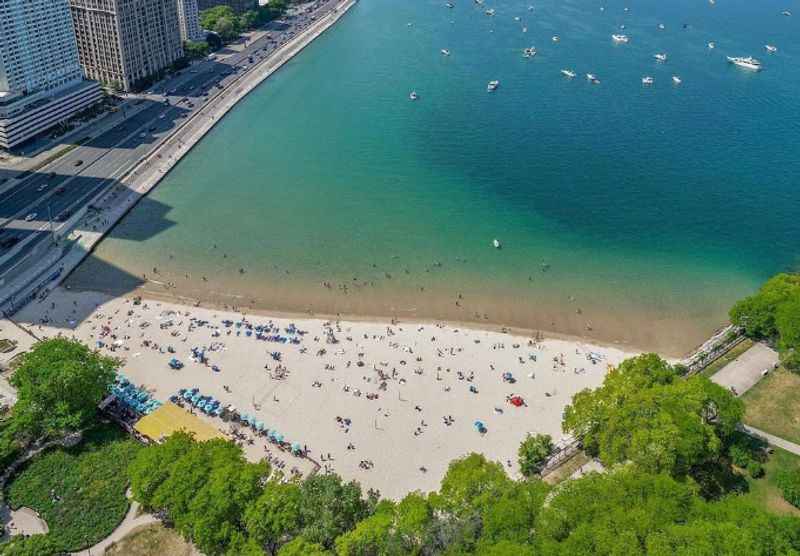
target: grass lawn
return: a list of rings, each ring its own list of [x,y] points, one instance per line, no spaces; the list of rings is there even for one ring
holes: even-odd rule
[[[178,533],[159,524],[145,525],[134,530],[122,539],[108,547],[105,552],[105,556],[158,556],[162,555],[179,556],[191,556],[199,554],[190,543],[186,542]]]
[[[790,441],[800,444],[800,374],[793,373],[782,368],[780,368],[771,373],[750,390],[744,394],[742,398],[745,404],[746,412],[743,420],[747,424]]]
[[[770,512],[782,515],[793,515],[800,516],[800,509],[796,508],[784,500],[780,490],[776,484],[777,477],[781,471],[795,469],[800,470],[800,456],[775,448],[774,452],[770,455],[768,460],[764,465],[765,474],[762,478],[754,479],[748,476],[747,479],[750,489],[744,496]]]
[[[700,374],[709,378],[748,350],[755,344],[751,339],[746,339],[704,369]]]
[[[141,446],[115,425],[100,425],[84,433],[84,442],[71,449],[54,449],[41,454],[25,466],[7,487],[7,501],[12,508],[29,507],[39,512],[49,527],[48,537],[59,551],[76,551],[93,545],[109,535],[123,519],[129,506],[125,493],[128,485],[127,466]]]

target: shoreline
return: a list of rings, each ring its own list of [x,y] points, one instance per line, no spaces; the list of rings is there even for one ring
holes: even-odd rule
[[[134,290],[126,293],[112,292],[90,287],[75,287],[68,284],[70,277],[66,277],[62,286],[72,293],[91,294],[112,298],[132,300],[138,297],[144,302],[148,301],[182,306],[189,310],[202,309],[262,318],[327,320],[379,325],[422,324],[432,326],[441,325],[471,330],[475,332],[488,332],[541,340],[555,340],[639,353],[654,351],[629,343],[612,341],[586,335],[572,334],[549,329],[509,325],[490,321],[482,322],[445,318],[435,318],[412,315],[400,315],[372,314],[345,312],[337,313],[266,308],[214,302],[210,300],[181,295],[176,293]],[[705,340],[691,349],[681,354],[657,352],[671,363],[687,359],[709,340]],[[722,324],[710,337],[726,326]],[[248,296],[235,296],[244,301]]]

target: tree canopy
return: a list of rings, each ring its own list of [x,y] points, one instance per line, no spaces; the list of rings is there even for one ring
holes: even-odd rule
[[[528,434],[518,449],[518,461],[521,473],[526,477],[530,477],[539,473],[549,457],[552,453],[554,447],[551,436],[542,434],[532,435]]]
[[[96,418],[97,406],[108,393],[119,362],[115,359],[103,356],[76,340],[57,338],[39,342],[25,355],[11,379],[11,384],[17,388],[18,400],[13,409],[12,417],[16,434],[25,434],[35,437],[43,435],[56,435],[68,431],[79,430]]]
[[[607,466],[632,461],[644,470],[654,473],[665,472],[675,476],[686,475],[694,467],[714,461],[724,453],[726,440],[733,434],[743,415],[743,403],[726,390],[700,375],[683,380],[677,370],[655,354],[646,354],[626,360],[608,374],[601,387],[577,393],[564,413],[563,428],[581,440],[587,452],[598,457]]]
[[[800,369],[800,274],[791,274],[783,273],[775,276],[762,285],[758,292],[737,302],[730,311],[731,322],[743,328],[747,336],[758,340],[773,340],[781,350],[784,363],[789,368]]]

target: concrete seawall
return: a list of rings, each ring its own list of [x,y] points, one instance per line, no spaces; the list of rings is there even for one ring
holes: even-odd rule
[[[164,177],[222,118],[226,113],[270,76],[338,21],[358,0],[344,0],[337,6],[336,10],[324,16],[285,44],[269,58],[259,62],[211,98],[204,106],[156,144],[149,154],[117,179],[116,185],[100,194],[55,231],[62,245],[49,245],[33,254],[38,260],[18,277],[0,287],[0,314],[12,315],[29,301],[37,297],[43,297],[81,263],[112,228],[146,195],[159,184]]]

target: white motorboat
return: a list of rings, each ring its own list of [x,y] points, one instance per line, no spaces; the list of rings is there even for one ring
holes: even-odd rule
[[[518,16],[515,16],[514,19],[515,21],[519,21],[522,19]]]
[[[453,8],[456,6],[451,2],[447,2],[446,5],[447,8]]]
[[[523,51],[523,57],[528,58],[530,58],[536,55],[537,53],[536,49],[533,47],[528,47],[530,48],[525,48]]]
[[[772,45],[765,45],[765,49],[770,53],[773,53],[777,52],[778,48]]]
[[[654,55],[655,59],[660,62],[666,62],[668,57],[666,53],[658,53]]]
[[[558,42],[560,41],[560,37],[558,35],[554,35],[552,38],[552,42]]]
[[[573,71],[568,69],[561,69],[561,74],[571,79],[575,77],[576,75],[577,74]]]
[[[492,242],[493,247],[497,249],[501,249],[502,247],[502,245],[498,239],[494,239]]]
[[[781,14],[788,17],[792,15],[792,12],[788,10],[784,10]]]
[[[654,78],[650,76],[646,76],[642,78],[642,84],[645,85],[652,85],[654,82]]]
[[[682,79],[678,76],[677,75],[673,75],[672,78],[672,80],[675,85],[679,85],[682,83]]]
[[[594,84],[599,84],[600,82],[596,75],[587,72],[586,77],[588,81]]]
[[[663,23],[659,23],[658,25],[658,29],[660,30],[664,30],[665,29],[665,25]]]
[[[527,33],[528,28],[527,27],[523,27],[522,30],[523,33]]]
[[[488,16],[494,16],[496,12],[495,11],[494,9],[490,8],[485,11],[485,14]]]
[[[612,38],[615,42],[620,43],[627,43],[629,42],[629,38],[627,35],[621,34],[612,34]]]
[[[498,80],[493,80],[488,82],[487,89],[488,92],[492,92],[496,90],[499,87],[500,83]]]
[[[451,53],[450,52],[448,49],[441,49],[441,53],[445,56],[450,56]]]
[[[762,65],[760,61],[752,57],[727,57],[727,60],[731,63],[740,67],[751,70],[758,71],[762,69]]]
[[[412,91],[409,95],[409,99],[413,101],[417,100],[419,98],[417,93],[416,91]]]
[[[712,41],[708,43],[708,48],[710,49],[714,49],[716,45],[715,46],[715,42]]]

